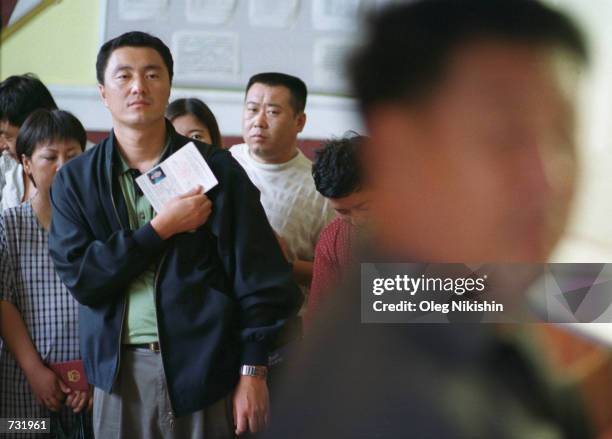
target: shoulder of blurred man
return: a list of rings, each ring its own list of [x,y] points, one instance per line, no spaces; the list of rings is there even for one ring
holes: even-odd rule
[[[295,438],[330,437],[351,439],[411,437],[441,437],[466,438],[513,437],[587,438],[591,436],[588,421],[578,404],[578,395],[555,385],[521,341],[501,337],[491,324],[365,324],[361,321],[360,270],[354,270],[346,282],[309,325],[311,331],[302,348],[290,362],[296,366],[288,370],[272,408],[275,417],[265,438]],[[374,251],[361,250],[359,260],[384,263],[385,259]]]

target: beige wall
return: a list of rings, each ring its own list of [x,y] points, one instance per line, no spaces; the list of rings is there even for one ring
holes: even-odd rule
[[[0,79],[11,75],[31,72],[37,74],[46,84],[95,85],[95,58],[99,44],[100,12],[100,0],[64,0],[47,8],[34,18],[2,44],[0,48]]]

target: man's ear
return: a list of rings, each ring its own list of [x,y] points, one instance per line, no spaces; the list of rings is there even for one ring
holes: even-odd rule
[[[298,133],[303,131],[307,118],[306,114],[303,112],[301,112],[296,116],[297,122]]]
[[[108,104],[106,99],[105,90],[105,86],[102,84],[98,84],[98,90],[101,98],[105,106],[108,108]]]

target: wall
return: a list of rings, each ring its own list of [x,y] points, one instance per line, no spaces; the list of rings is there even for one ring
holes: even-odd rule
[[[591,55],[591,62],[586,75],[585,92],[580,107],[580,131],[579,140],[581,156],[581,179],[571,227],[571,233],[559,248],[556,257],[558,261],[593,262],[612,262],[612,224],[609,219],[612,215],[612,199],[610,195],[612,188],[612,121],[612,83],[610,79],[612,71],[612,29],[609,24],[612,13],[612,2],[605,0],[551,0],[550,2],[565,10],[577,20],[588,39]]]
[[[60,106],[76,114],[89,131],[106,131],[110,129],[111,118],[98,97],[95,75],[95,59],[101,40],[101,23],[105,13],[105,0],[63,0],[57,5],[51,6],[11,37],[0,49],[0,80],[12,74],[35,73],[47,84]],[[352,99],[311,95],[307,106],[308,122],[300,138],[307,139],[323,139],[333,135],[339,136],[349,130],[361,131],[362,127]],[[172,97],[195,96],[205,100],[217,117],[223,136],[240,136],[240,121],[243,99],[242,92],[195,89],[174,89]]]
[[[95,76],[94,61],[99,43],[100,0],[62,0],[59,4],[51,6],[35,17],[3,44],[0,50],[0,77],[4,78],[10,75],[31,72],[35,73],[47,84],[95,85]]]
[[[583,174],[570,234],[557,253],[557,260],[587,261],[591,260],[612,261],[612,200],[610,196],[612,185],[612,104],[612,83],[609,79],[612,68],[612,29],[608,24],[612,11],[612,2],[605,0],[549,0],[549,2],[566,9],[579,19],[591,42],[594,61],[589,74],[589,85],[581,113],[583,120],[581,134]],[[50,7],[7,41],[0,49],[0,80],[13,73],[36,72],[50,87],[60,106],[75,113],[90,131],[107,131],[111,124],[110,116],[99,99],[95,82],[94,62],[100,40],[100,25],[104,12],[104,0],[62,0],[59,4]],[[301,139],[321,139],[334,135],[340,135],[349,129],[363,131],[352,99],[323,96],[310,96],[307,111],[309,119]],[[221,130],[225,136],[240,136],[240,117],[243,97],[242,93],[199,89],[175,89],[172,97],[197,96],[207,101],[218,118]]]

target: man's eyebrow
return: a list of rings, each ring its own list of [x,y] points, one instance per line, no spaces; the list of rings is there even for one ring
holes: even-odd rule
[[[247,101],[246,104],[249,105],[265,105],[269,107],[275,107],[282,108],[282,106],[281,104],[273,103],[262,103],[251,101]]]
[[[132,66],[128,65],[119,65],[112,71],[117,72],[123,70],[134,70]]]
[[[119,65],[114,69],[114,73],[122,70],[125,70],[132,71],[136,69],[133,66],[125,64],[121,64],[123,65]],[[151,64],[144,66],[143,70],[160,70],[161,66],[157,64]]]

